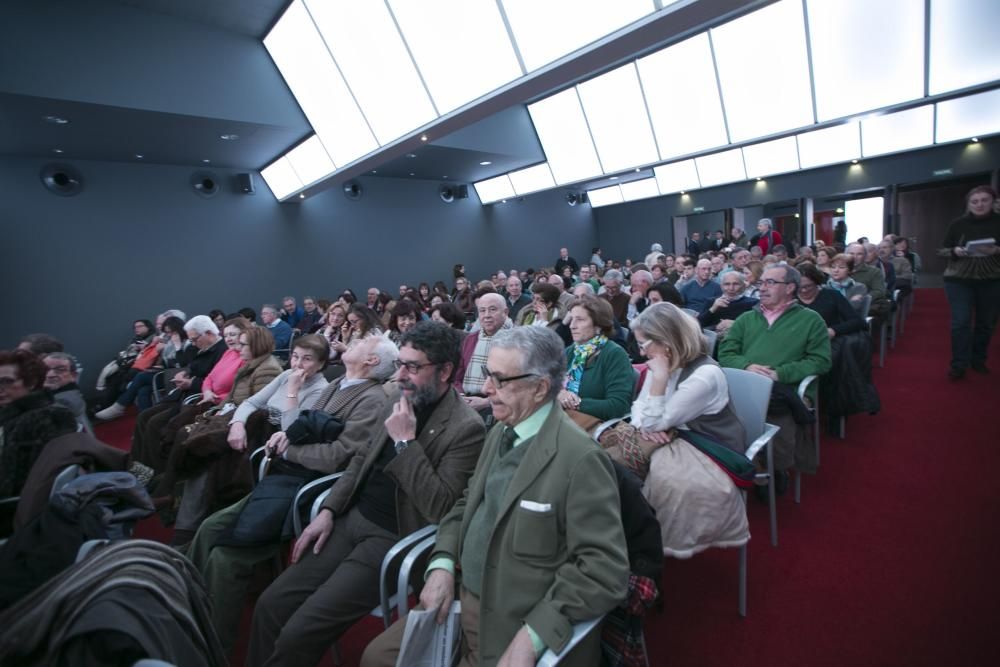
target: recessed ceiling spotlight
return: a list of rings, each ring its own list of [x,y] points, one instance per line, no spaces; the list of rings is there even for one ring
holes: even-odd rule
[[[478,164],[481,166],[487,166],[492,164],[492,162],[490,161],[482,161]]]
[[[445,180],[447,180],[449,177],[446,175],[445,174],[442,178]]]
[[[51,151],[57,154],[61,154],[64,152],[63,149],[55,148]]]
[[[53,115],[48,115],[43,117],[44,120],[49,123],[63,125],[68,124],[70,121],[66,118]]]
[[[418,156],[414,153],[407,153],[406,156],[408,158],[415,158]]]
[[[635,168],[635,172],[637,172],[637,173],[641,171],[641,169],[639,168]]]
[[[414,172],[410,172],[409,175],[411,176],[415,176],[415,173]]]
[[[762,178],[760,177],[756,177],[756,181],[762,181]]]
[[[144,155],[140,154],[135,154],[135,158],[140,160],[144,158]]]
[[[500,201],[502,202],[500,203],[506,204],[508,200],[504,199]]]
[[[844,213],[844,209],[842,208],[836,208],[835,211],[837,213]]]
[[[617,176],[612,176],[611,175],[610,180],[617,180],[620,178]]]
[[[680,194],[683,196],[687,194],[685,191],[680,191]]]
[[[226,133],[228,134],[223,134],[219,135],[220,139],[228,141],[234,141],[240,138],[238,134],[230,133]]]
[[[971,140],[973,143],[977,143],[979,142],[979,138],[977,137],[972,137]]]
[[[794,216],[796,218],[800,218],[800,214],[799,213],[795,213]]]
[[[852,164],[858,164],[859,162],[859,160],[858,159],[854,159],[850,162],[852,162]]]
[[[209,164],[210,162],[210,160],[208,159],[203,159],[202,162],[206,164]]]
[[[299,196],[300,199],[304,199],[305,198],[305,194],[304,193],[300,193]]]
[[[428,141],[428,138],[426,134],[422,134],[420,138],[421,141],[424,142]]]

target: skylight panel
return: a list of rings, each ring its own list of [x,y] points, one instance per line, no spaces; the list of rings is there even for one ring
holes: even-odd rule
[[[933,104],[916,108],[866,119],[861,121],[863,155],[867,157],[919,148],[933,144],[934,138],[934,113]]]
[[[1000,41],[997,37],[997,27],[1000,22],[1000,3],[990,0],[932,0],[930,14],[930,62],[929,93],[934,95],[1000,79]]]
[[[806,169],[831,164],[850,161],[861,157],[859,127],[857,121],[797,135],[801,168]]]
[[[701,34],[638,60],[637,65],[659,150],[662,159],[693,153],[727,144],[727,137],[708,35]]]
[[[658,155],[645,107],[636,69],[632,62],[624,66],[582,83],[578,87],[581,101],[605,174],[640,165],[658,161]]]
[[[801,0],[782,0],[710,31],[717,63],[724,105],[731,141],[738,142],[812,124],[813,120]]]
[[[588,191],[588,200],[593,208],[621,203],[624,201],[620,187],[617,185],[607,187]]]
[[[941,143],[972,138],[1000,132],[1000,88],[991,91],[937,103],[937,112],[936,142]]]
[[[433,107],[389,11],[384,2],[330,2],[326,0],[306,0],[306,4],[321,34],[381,145],[396,139],[436,118]],[[377,57],[373,57],[372,46],[377,44]]]
[[[556,183],[563,184],[603,174],[575,88],[570,88],[527,107]]]
[[[291,150],[285,156],[303,185],[309,185],[332,173],[335,168],[319,138],[314,135]]]
[[[522,72],[495,0],[387,0],[439,112],[445,114],[521,76]]]
[[[514,197],[515,193],[510,180],[506,174],[473,184],[479,197],[481,204],[486,204]]]
[[[287,158],[283,156],[268,166],[261,170],[261,175],[276,199],[282,200],[303,187],[302,183]]]
[[[807,5],[818,118],[820,122],[923,97],[924,79],[924,0],[835,0],[808,0]]]
[[[652,0],[561,0],[502,0],[503,7],[526,69],[530,72],[589,44],[639,19],[655,10]]]
[[[654,172],[660,193],[667,194],[700,188],[699,176],[693,159],[654,167]]]
[[[632,201],[659,196],[659,191],[656,178],[647,178],[620,184],[622,196],[625,201]]]
[[[795,136],[781,139],[743,147],[742,149],[747,178],[755,178],[799,170],[798,154]]]
[[[708,187],[747,179],[741,149],[733,149],[702,157],[696,158],[695,160],[702,187]]]
[[[341,167],[376,149],[378,145],[328,52],[324,43],[301,0],[295,0],[264,40],[264,44],[313,128],[322,141],[335,165]]]
[[[555,183],[550,169],[548,163],[542,163],[537,165],[509,173],[508,175],[515,193],[520,196],[530,193],[555,187]]]

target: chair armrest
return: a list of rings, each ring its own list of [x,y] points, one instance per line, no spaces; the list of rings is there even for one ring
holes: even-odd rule
[[[809,387],[814,381],[818,379],[818,375],[808,375],[799,383],[797,391],[798,395],[800,399],[804,399],[805,394]]]
[[[203,393],[196,393],[186,397],[183,401],[183,405],[191,405],[196,403],[200,401],[203,397]]]
[[[405,554],[400,567],[397,580],[397,600],[398,618],[403,618],[408,612],[408,593],[411,571],[417,559],[424,555],[432,549],[436,541],[437,525],[428,525],[405,537],[394,545],[384,558],[382,564],[380,592],[381,596],[380,603],[383,614],[384,625],[388,628],[390,620],[390,597],[388,589],[388,577],[393,561],[401,555]]]
[[[302,534],[303,527],[301,524],[301,504],[307,493],[319,488],[326,486],[332,486],[333,482],[344,474],[342,472],[324,476],[303,485],[296,494],[293,503],[293,527],[296,537]],[[319,509],[321,503],[321,499],[325,499],[325,494],[329,493],[329,487],[313,502],[310,513],[310,521],[314,518]]]
[[[571,637],[561,653],[557,654],[550,649],[546,650],[536,664],[537,667],[550,667],[558,664],[561,660],[566,655],[603,621],[604,615],[590,620],[580,622],[573,625],[573,631]]]
[[[266,471],[265,464],[267,460],[266,449],[264,445],[254,450],[251,454],[249,459],[252,469],[257,469],[257,480],[259,482],[263,478]],[[254,461],[260,461],[258,463]]]
[[[780,427],[765,423],[765,427],[762,433],[750,446],[745,452],[745,456],[751,460],[771,441],[780,429]]]

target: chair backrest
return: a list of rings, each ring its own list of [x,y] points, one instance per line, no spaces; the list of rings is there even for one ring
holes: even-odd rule
[[[773,381],[765,376],[752,372],[730,368],[722,368],[727,381],[731,403],[746,432],[748,447],[763,433]]]
[[[862,298],[860,303],[858,307],[860,315],[862,319],[866,319],[868,316],[872,301],[872,296],[869,294],[865,294]]]
[[[707,341],[708,347],[708,355],[713,357],[718,336],[717,332],[709,329],[702,329],[702,332]]]
[[[680,310],[697,319],[698,315],[699,315],[698,311],[692,309],[686,308],[680,308]]]

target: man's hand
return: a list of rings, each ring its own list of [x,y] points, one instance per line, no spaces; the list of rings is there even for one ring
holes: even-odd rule
[[[762,375],[771,379],[776,382],[778,381],[777,373],[769,367],[757,364],[750,364],[744,370]]]
[[[190,388],[192,381],[190,377],[188,376],[186,371],[180,371],[173,377],[172,382],[175,386],[177,388],[184,390]]]
[[[412,440],[416,438],[416,419],[409,401],[405,396],[401,396],[398,402],[394,405],[392,413],[385,421],[386,432],[395,443],[401,440]]]
[[[722,295],[715,300],[710,308],[710,312],[716,312],[721,309],[727,307],[730,303],[729,299],[726,295]]]
[[[437,610],[436,620],[438,624],[443,624],[447,618],[451,606],[454,599],[454,575],[446,569],[434,569],[426,580],[420,596],[420,604],[426,610]]]
[[[536,656],[534,648],[527,626],[522,626],[499,659],[498,667],[530,667],[536,664]]]
[[[630,298],[629,300],[630,304],[635,305],[644,297],[640,290],[635,290],[630,294]]]
[[[474,410],[478,411],[489,406],[489,401],[486,397],[470,396],[463,396],[463,399],[466,404]]]
[[[247,440],[245,426],[242,422],[232,422],[229,431],[227,441],[231,449],[242,452],[246,450],[247,444]]]
[[[837,335],[835,330],[832,330],[834,329],[828,327],[827,331],[828,333],[828,338],[832,339]]]
[[[321,510],[314,520],[309,523],[295,543],[289,560],[293,564],[297,563],[309,547],[315,540],[315,545],[313,549],[313,554],[319,554],[327,541],[332,531],[334,523],[333,514],[328,510]]]
[[[962,246],[955,246],[953,249],[954,254],[959,257],[968,257],[968,251]]]
[[[265,445],[265,450],[269,456],[281,456],[287,449],[289,445],[289,441],[285,432],[280,431],[273,434],[269,439]]]

